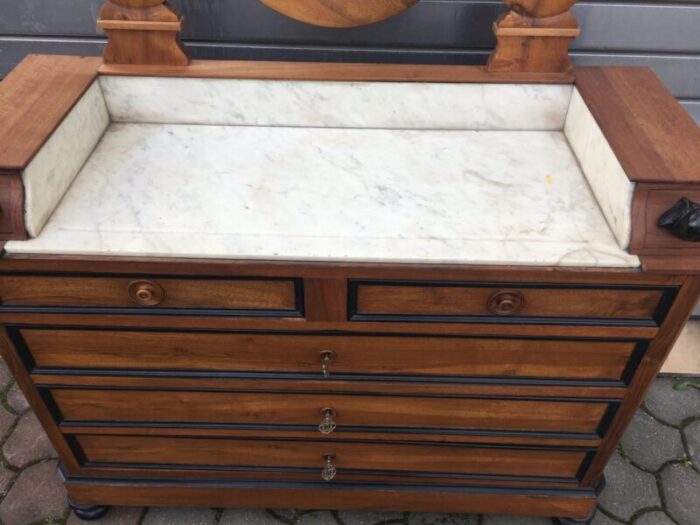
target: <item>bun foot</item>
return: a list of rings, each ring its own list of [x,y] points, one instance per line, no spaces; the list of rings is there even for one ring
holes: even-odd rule
[[[82,520],[87,521],[93,521],[98,520],[105,516],[109,510],[109,506],[101,506],[97,505],[91,506],[86,506],[78,505],[70,501],[70,506],[76,516]]]
[[[598,510],[597,507],[594,507],[591,513],[587,517],[582,519],[566,518],[554,518],[555,525],[590,525],[592,521]],[[595,494],[598,496],[602,493],[606,486],[606,480],[604,476],[602,476],[597,482],[594,487]]]
[[[586,519],[580,520],[568,518],[554,518],[555,525],[590,525],[592,520],[592,516],[590,519]]]

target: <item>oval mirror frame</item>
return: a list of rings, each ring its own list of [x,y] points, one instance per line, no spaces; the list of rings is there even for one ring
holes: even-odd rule
[[[293,0],[259,0],[272,9],[293,19],[317,26],[339,28],[355,27],[375,23],[395,16],[408,9],[420,0]]]

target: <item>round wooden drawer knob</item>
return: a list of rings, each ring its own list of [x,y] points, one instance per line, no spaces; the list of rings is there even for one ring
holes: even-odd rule
[[[155,306],[161,303],[165,297],[165,292],[162,287],[154,282],[145,280],[141,280],[131,282],[128,287],[128,292],[132,301],[140,306]]]
[[[495,315],[504,316],[516,314],[521,309],[525,302],[522,293],[515,291],[501,291],[493,294],[489,299],[487,306],[489,311]]]

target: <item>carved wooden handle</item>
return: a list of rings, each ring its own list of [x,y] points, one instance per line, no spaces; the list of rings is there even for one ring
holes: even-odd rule
[[[517,313],[524,304],[524,295],[518,291],[507,290],[494,293],[489,299],[487,306],[488,309],[491,313],[502,316],[511,315]]]
[[[161,303],[165,297],[165,292],[161,286],[154,282],[145,280],[131,282],[128,286],[128,292],[132,301],[141,306],[155,306]]]
[[[682,240],[696,242],[700,242],[700,204],[693,202],[686,198],[681,198],[676,204],[662,215],[658,221],[658,226],[669,229],[675,235]]]

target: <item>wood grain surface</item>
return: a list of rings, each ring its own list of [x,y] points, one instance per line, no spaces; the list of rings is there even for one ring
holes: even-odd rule
[[[395,16],[414,5],[419,0],[366,0],[358,1],[336,0],[296,0],[291,2],[287,0],[259,0],[269,7],[291,18],[310,24],[319,26],[340,28],[367,25]]]
[[[28,55],[21,64],[10,73],[0,85],[0,153],[0,177],[4,173],[19,172],[25,168],[92,83],[97,79],[97,70],[101,62],[99,59],[73,56]]]
[[[581,433],[596,435],[602,420],[609,406],[607,402],[587,400],[569,401],[474,398],[406,397],[367,395],[223,392],[86,389],[55,388],[49,391],[65,422],[139,422],[143,427],[155,423],[171,422],[183,425],[201,423],[276,425],[306,425],[317,426],[323,420],[321,409],[331,408],[337,412],[336,420],[339,427],[389,427],[445,429],[479,429],[495,431],[516,431]]]
[[[609,67],[577,68],[575,84],[630,180],[636,182],[681,183],[700,183],[698,168],[700,164],[700,128],[649,68]]]
[[[89,464],[102,463],[157,465],[200,465],[214,468],[239,467],[268,467],[317,469],[317,480],[325,463],[324,456],[334,455],[333,463],[338,470],[337,481],[343,481],[343,469],[358,469],[374,471],[399,471],[459,474],[479,474],[568,478],[575,478],[586,455],[586,451],[495,448],[484,448],[445,444],[423,445],[312,440],[302,441],[267,439],[269,440],[221,439],[125,436],[81,435],[76,438]]]
[[[329,351],[333,356],[328,368],[332,378],[337,374],[415,375],[478,377],[529,377],[600,380],[620,380],[637,344],[633,341],[577,341],[530,339],[368,336],[240,334],[86,330],[47,330],[21,329],[20,333],[37,368],[100,369],[148,369],[268,372],[291,372],[322,375],[322,352]]]

